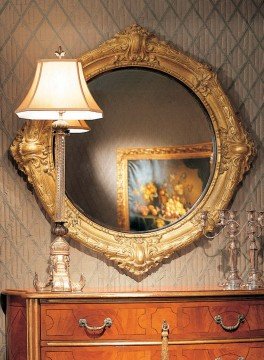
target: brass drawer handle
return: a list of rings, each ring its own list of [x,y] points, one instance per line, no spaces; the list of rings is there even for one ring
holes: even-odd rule
[[[100,333],[104,332],[106,328],[110,328],[113,322],[111,318],[107,318],[105,319],[104,320],[103,325],[99,326],[89,326],[86,319],[79,319],[79,326],[82,327],[83,327],[89,332],[95,333],[100,332]]]
[[[235,331],[239,328],[240,324],[244,322],[245,318],[246,317],[242,314],[239,314],[238,316],[238,320],[236,324],[232,326],[227,326],[223,324],[223,321],[221,316],[220,315],[216,315],[214,318],[214,319],[216,323],[221,325],[222,328],[226,331],[230,332]],[[241,360],[240,358],[239,360]]]

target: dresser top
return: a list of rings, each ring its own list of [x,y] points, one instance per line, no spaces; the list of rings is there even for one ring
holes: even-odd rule
[[[162,299],[177,298],[209,298],[232,297],[253,297],[257,298],[264,296],[264,289],[256,290],[225,290],[221,289],[195,290],[151,291],[130,291],[116,292],[112,291],[106,292],[99,292],[94,289],[87,289],[82,292],[42,292],[37,292],[31,289],[26,290],[8,289],[1,293],[5,295],[17,296],[28,299],[57,299],[61,298],[66,299],[132,299],[153,299],[158,298]]]

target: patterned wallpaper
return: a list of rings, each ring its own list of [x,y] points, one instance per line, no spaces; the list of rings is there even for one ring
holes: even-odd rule
[[[22,123],[14,114],[15,109],[22,99],[31,83],[37,58],[50,58],[58,45],[62,45],[69,57],[76,57],[104,41],[126,26],[137,23],[154,32],[163,39],[172,43],[179,49],[208,64],[215,70],[236,111],[238,111],[245,126],[251,129],[252,134],[259,148],[259,155],[239,189],[231,207],[240,211],[252,208],[263,209],[264,198],[263,185],[263,154],[260,143],[263,139],[263,123],[261,119],[263,92],[261,77],[263,69],[263,49],[261,45],[263,33],[263,0],[257,0],[0,0],[0,44],[1,50],[0,65],[1,87],[0,109],[1,113],[0,122],[1,137],[0,144],[0,288],[22,288],[31,286],[33,275],[35,271],[44,276],[47,266],[47,255],[51,239],[49,223],[24,178],[19,175],[8,154],[8,149]],[[71,240],[71,271],[73,279],[77,279],[78,274],[84,272],[89,287],[105,291],[122,289],[137,290],[148,288],[159,290],[167,288],[195,286],[204,287],[216,284],[226,270],[225,240],[223,238],[210,241],[202,239],[191,246],[177,253],[147,276],[137,279],[133,279],[115,267],[101,255],[92,253]],[[244,277],[248,268],[246,242],[242,236],[239,266]],[[0,358],[4,359],[4,319],[2,315],[0,326]]]

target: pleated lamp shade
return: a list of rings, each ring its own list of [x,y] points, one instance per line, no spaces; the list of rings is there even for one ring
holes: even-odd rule
[[[58,120],[59,113],[63,113],[63,120],[90,120],[102,118],[102,111],[92,96],[88,88],[84,77],[81,63],[74,59],[51,59],[47,60],[39,60],[37,66],[35,76],[31,87],[28,93],[16,111],[16,113],[20,118],[36,120]]]

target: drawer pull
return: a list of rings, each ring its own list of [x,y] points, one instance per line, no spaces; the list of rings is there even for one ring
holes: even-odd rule
[[[83,327],[89,332],[95,333],[100,332],[100,333],[104,332],[106,328],[110,328],[112,324],[113,323],[111,318],[107,318],[105,319],[104,320],[103,325],[99,326],[89,326],[87,323],[86,319],[79,319],[79,326],[82,327]]]
[[[167,321],[164,320],[162,324],[162,330],[161,334],[162,340],[161,360],[169,360],[168,340],[169,336],[169,326],[167,322]]]
[[[244,322],[245,318],[246,317],[242,314],[239,314],[238,317],[237,323],[235,325],[229,326],[224,325],[223,322],[222,317],[219,315],[215,316],[214,319],[216,323],[221,325],[222,328],[226,331],[230,332],[235,331],[239,328],[240,324]]]

